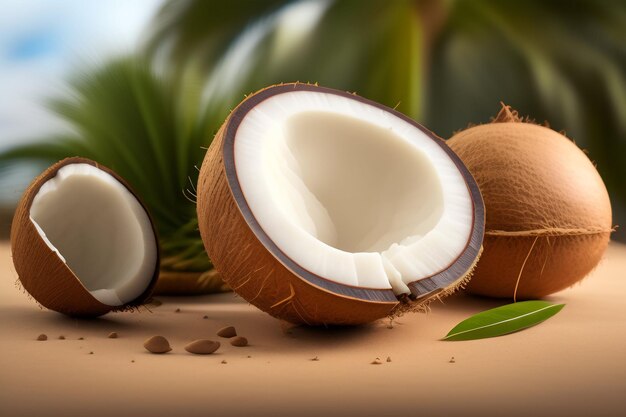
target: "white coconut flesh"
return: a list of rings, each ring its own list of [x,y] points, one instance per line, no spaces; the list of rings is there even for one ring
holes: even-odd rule
[[[351,286],[380,289],[392,288],[396,295],[410,293],[407,284],[436,274],[447,269],[464,251],[472,233],[473,203],[464,177],[448,154],[430,137],[415,126],[387,111],[363,102],[337,95],[308,91],[296,91],[275,95],[259,103],[246,113],[235,134],[234,157],[237,179],[249,208],[263,230],[284,254],[304,269],[328,280]]]
[[[30,218],[44,241],[72,271],[86,289],[101,303],[111,306],[121,306],[134,300],[144,292],[152,280],[157,262],[157,244],[150,220],[145,210],[130,191],[111,175],[89,164],[77,163],[64,166],[57,171],[56,175],[41,186],[31,205]]]

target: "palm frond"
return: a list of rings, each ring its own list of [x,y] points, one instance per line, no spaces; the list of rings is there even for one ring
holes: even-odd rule
[[[622,161],[626,151],[626,46],[626,3],[617,1],[601,2],[578,0],[569,2],[567,8],[554,1],[503,2],[495,0],[459,0],[454,4],[442,34],[434,49],[431,78],[427,100],[428,113],[425,120],[429,127],[446,136],[467,126],[468,122],[487,122],[497,109],[497,102],[503,101],[540,122],[548,120],[552,128],[564,131],[588,152],[597,165],[617,208],[626,209],[625,166]]]
[[[15,148],[0,155],[0,167],[19,160],[37,160],[49,162],[76,155],[87,157],[110,167],[126,179],[144,200],[154,217],[164,250],[164,258],[176,257],[177,264],[184,265],[184,269],[203,271],[211,266],[202,247],[195,218],[195,205],[185,195],[185,190],[196,181],[198,171],[193,167],[201,162],[204,153],[201,147],[209,145],[214,133],[208,130],[209,123],[199,117],[204,114],[197,86],[185,87],[185,80],[173,82],[165,76],[156,74],[151,65],[136,57],[123,57],[114,60],[95,70],[75,77],[71,83],[72,94],[68,97],[55,99],[48,105],[52,111],[70,123],[73,132]],[[194,250],[187,251],[181,260],[180,242]]]

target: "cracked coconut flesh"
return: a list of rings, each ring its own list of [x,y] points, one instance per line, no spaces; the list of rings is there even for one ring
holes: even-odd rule
[[[410,292],[407,284],[433,275],[447,268],[464,250],[469,240],[473,221],[473,204],[464,178],[446,152],[432,139],[416,127],[389,112],[349,98],[316,92],[298,91],[273,96],[256,105],[245,117],[236,132],[234,154],[237,177],[249,208],[265,232],[288,257],[305,269],[319,276],[345,285],[381,289],[392,288],[397,295]]]
[[[66,264],[89,292],[101,303],[112,306],[119,306],[134,300],[147,288],[153,276],[157,257],[157,246],[149,217],[144,209],[131,192],[111,175],[89,164],[72,164],[61,167],[55,176],[42,185],[33,201],[30,211],[31,220],[46,243]]]

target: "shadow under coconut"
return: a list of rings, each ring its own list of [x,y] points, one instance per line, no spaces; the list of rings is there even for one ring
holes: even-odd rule
[[[219,328],[233,325],[237,330],[237,334],[248,338],[251,346],[263,347],[264,351],[282,351],[287,347],[292,350],[309,350],[313,347],[325,347],[332,348],[358,345],[378,332],[386,331],[387,322],[383,320],[369,325],[351,326],[318,326],[294,325],[275,318],[263,312],[233,293],[224,293],[208,295],[184,297],[158,296],[154,298],[163,304],[156,307],[150,307],[156,314],[167,314],[169,318],[176,317],[176,323],[184,323],[184,325],[175,325],[171,322],[163,323],[162,332],[169,332],[177,337],[204,329],[209,331],[208,338],[214,337],[215,333]]]

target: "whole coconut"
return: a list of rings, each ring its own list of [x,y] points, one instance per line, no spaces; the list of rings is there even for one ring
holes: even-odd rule
[[[492,123],[471,127],[454,135],[447,143],[462,159],[476,180],[483,195],[486,209],[486,227],[483,253],[467,289],[470,293],[487,296],[520,299],[538,298],[566,288],[584,278],[599,262],[608,244],[612,226],[611,206],[605,185],[591,161],[572,141],[554,130],[523,120],[509,106],[504,106]]]

